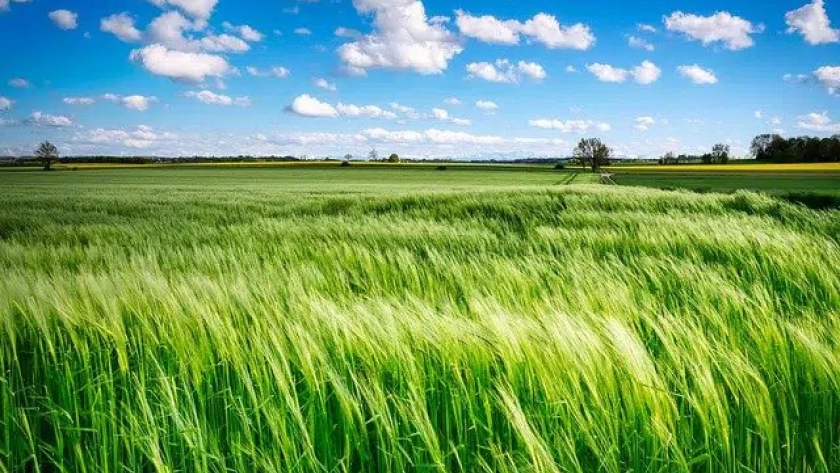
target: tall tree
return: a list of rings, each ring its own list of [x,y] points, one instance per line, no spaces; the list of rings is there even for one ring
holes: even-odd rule
[[[574,151],[574,155],[582,164],[585,169],[588,165],[595,172],[600,166],[608,164],[611,151],[599,138],[589,138],[587,139],[581,139]]]
[[[722,164],[728,163],[730,151],[730,146],[720,143],[718,143],[713,146],[712,151],[712,155],[714,162]]]
[[[56,146],[54,146],[50,141],[45,141],[36,149],[35,154],[38,159],[42,162],[45,171],[51,171],[53,162],[58,160],[59,156],[59,152]]]

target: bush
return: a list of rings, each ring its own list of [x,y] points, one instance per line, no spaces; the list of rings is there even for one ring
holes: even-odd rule
[[[565,164],[561,163],[559,163],[554,166],[555,171],[556,170],[564,170],[565,168]]]
[[[445,166],[437,166],[436,170],[439,171],[446,171],[447,169],[447,167]]]
[[[346,167],[351,166],[351,163],[348,161],[343,161],[340,165],[340,167]]]

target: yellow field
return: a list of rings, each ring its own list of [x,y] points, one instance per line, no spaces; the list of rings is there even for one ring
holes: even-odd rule
[[[696,171],[719,172],[836,172],[840,172],[840,163],[801,163],[791,164],[787,163],[777,164],[739,163],[737,164],[721,164],[705,165],[701,164],[681,165],[646,165],[616,166],[610,169],[617,171],[648,171],[652,172],[667,171],[676,171],[691,172]]]

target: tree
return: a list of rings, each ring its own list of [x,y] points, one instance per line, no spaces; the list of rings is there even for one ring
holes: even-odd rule
[[[398,154],[394,153],[389,156],[388,161],[390,163],[399,163],[400,161]]]
[[[369,162],[370,161],[377,161],[378,159],[378,153],[376,149],[374,148],[372,149],[371,149],[368,155]]]
[[[590,166],[594,173],[600,166],[608,164],[611,151],[599,138],[589,138],[581,140],[574,151],[574,156],[579,159],[583,167]]]
[[[349,161],[353,160],[353,155],[349,153],[344,156],[344,161]]]
[[[715,162],[722,164],[726,164],[729,160],[730,146],[720,143],[713,145],[712,152],[712,156]]]
[[[59,156],[59,150],[51,142],[47,141],[41,143],[35,153],[36,157],[44,164],[44,171],[51,171],[53,162],[58,160]]]

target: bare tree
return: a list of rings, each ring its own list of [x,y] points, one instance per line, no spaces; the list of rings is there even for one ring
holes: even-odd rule
[[[600,166],[608,164],[611,151],[599,138],[589,138],[581,140],[574,151],[574,156],[581,161],[583,168],[590,166],[594,173]]]
[[[374,148],[372,149],[371,149],[368,155],[369,162],[370,161],[378,161],[378,153],[376,149]]]
[[[35,152],[36,157],[43,163],[45,171],[51,171],[53,162],[58,160],[59,156],[59,152],[56,146],[54,146],[50,141],[46,141],[41,144]]]

